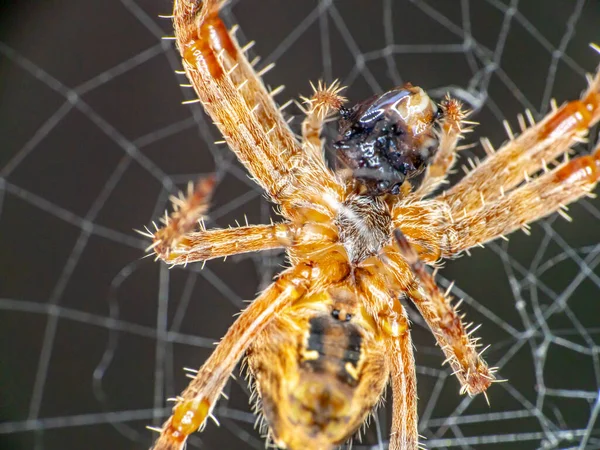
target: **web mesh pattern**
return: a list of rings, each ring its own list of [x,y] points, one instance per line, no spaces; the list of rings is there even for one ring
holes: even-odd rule
[[[113,0],[99,3],[67,0],[9,7],[0,16],[0,73],[2,78],[0,184],[0,447],[15,449],[147,449],[153,436],[144,426],[159,425],[171,411],[165,399],[180,392],[187,383],[182,367],[199,367],[232,322],[232,316],[281,269],[282,255],[269,252],[171,270],[140,256],[148,244],[131,231],[157,218],[167,206],[168,196],[199,176],[216,171],[219,179],[208,225],[222,227],[239,222],[266,223],[276,214],[228,150],[212,142],[222,139],[197,105],[180,106],[181,101],[193,98],[192,90],[178,87],[186,79],[173,72],[182,68],[171,42],[160,37],[171,34],[169,21],[156,17],[171,10],[167,0]],[[354,102],[411,80],[439,99],[447,92],[471,105],[481,126],[468,139],[486,135],[497,147],[506,139],[501,120],[508,119],[516,130],[516,115],[528,108],[537,119],[547,112],[552,96],[560,102],[576,97],[600,59],[587,43],[600,41],[600,8],[597,1],[455,0],[292,1],[234,0],[222,14],[229,25],[240,23],[239,41],[257,40],[253,53],[278,66],[266,75],[266,84],[288,86],[278,98],[280,103],[310,93],[309,81],[340,79],[348,88],[347,94]],[[444,287],[456,279],[453,295],[464,298],[468,319],[482,324],[481,338],[492,346],[486,357],[510,381],[491,387],[489,407],[483,397],[463,398],[422,320],[410,307],[418,370],[421,433],[428,448],[495,449],[600,449],[600,268],[600,202],[587,198],[571,208],[572,224],[555,215],[533,226],[531,238],[519,233],[448,264],[437,279]],[[242,378],[230,381],[215,411],[221,427],[209,423],[205,432],[191,437],[188,449],[264,449],[248,406],[248,390]],[[385,449],[389,432],[389,411],[383,407],[353,448]],[[589,152],[591,143],[575,150]]]

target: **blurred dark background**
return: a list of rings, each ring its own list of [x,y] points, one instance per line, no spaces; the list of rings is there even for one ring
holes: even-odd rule
[[[173,72],[182,68],[170,40],[170,21],[157,17],[171,12],[168,0],[45,0],[2,2],[0,18],[0,449],[145,449],[153,436],[144,426],[160,424],[170,411],[164,399],[178,394],[187,383],[182,367],[199,367],[232,322],[232,315],[279,271],[283,260],[279,253],[252,255],[174,270],[140,257],[147,243],[132,231],[157,218],[167,205],[168,196],[203,174],[217,172],[220,177],[208,223],[223,227],[248,218],[249,223],[267,223],[275,214],[229,151],[212,143],[220,137],[197,105],[180,105],[194,94],[178,85],[188,81]],[[278,65],[264,79],[269,86],[287,85],[278,102],[310,93],[309,81],[340,79],[355,102],[409,80],[439,99],[448,91],[470,104],[480,125],[468,140],[487,135],[497,147],[504,141],[503,118],[517,128],[516,115],[528,107],[537,118],[546,112],[552,95],[559,103],[578,95],[600,58],[587,44],[600,41],[600,5],[599,1],[419,0],[325,1],[233,0],[222,14],[229,25],[240,23],[239,41],[257,40],[250,56],[262,55],[261,67],[275,61]],[[418,315],[410,308],[419,374],[421,430],[430,448],[523,449],[546,448],[600,448],[599,393],[600,201],[587,199],[571,208],[572,224],[554,216],[533,226],[531,238],[520,233],[448,264],[438,277],[440,285],[456,279],[455,297],[464,297],[468,319],[483,325],[479,335],[492,346],[486,357],[510,381],[491,388],[489,408],[483,398],[464,399]],[[265,448],[255,429],[243,376],[226,387],[231,400],[221,400],[216,410],[220,428],[209,422],[206,431],[193,437],[188,448],[219,449]],[[386,448],[389,426],[388,409],[382,408],[356,448]],[[285,110],[289,116],[300,114],[293,106]],[[575,149],[584,154],[592,144]]]

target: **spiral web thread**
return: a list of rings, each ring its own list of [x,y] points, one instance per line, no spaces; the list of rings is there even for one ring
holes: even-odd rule
[[[225,226],[239,222],[267,223],[275,214],[229,151],[213,143],[221,139],[197,105],[178,104],[193,97],[191,90],[177,86],[185,82],[171,41],[160,38],[171,33],[169,21],[157,17],[170,11],[164,0],[115,0],[99,6],[86,2],[65,1],[53,9],[14,7],[5,17],[13,20],[0,37],[5,96],[2,106],[3,153],[0,157],[0,309],[2,316],[2,359],[0,377],[0,443],[12,448],[147,448],[153,438],[145,425],[160,425],[171,409],[164,399],[177,394],[186,384],[181,367],[199,367],[241,307],[281,269],[282,255],[270,252],[171,270],[140,257],[147,244],[131,231],[157,218],[168,205],[168,196],[205,173],[217,172],[218,183],[208,226]],[[533,2],[501,0],[413,0],[270,2],[238,0],[222,13],[229,26],[240,22],[239,41],[258,40],[254,52],[263,57],[261,68],[275,61],[278,66],[264,78],[270,86],[288,85],[278,102],[310,93],[309,81],[339,79],[349,87],[346,93],[354,102],[408,81],[423,86],[436,99],[448,92],[469,104],[481,124],[474,134],[488,137],[498,147],[505,138],[502,121],[507,118],[516,130],[516,114],[528,108],[537,119],[547,112],[553,95],[561,102],[578,95],[600,58],[587,44],[599,40],[600,9],[595,1],[562,1]],[[460,397],[457,382],[441,364],[443,357],[417,313],[410,308],[419,377],[421,432],[428,448],[600,449],[600,324],[598,300],[600,296],[600,202],[587,198],[571,208],[572,224],[555,215],[534,225],[531,238],[520,233],[446,265],[437,279],[446,288],[454,279],[453,295],[464,299],[467,318],[483,325],[481,336],[491,347],[486,357],[509,382],[492,386],[489,407],[482,398]],[[264,448],[264,442],[255,431],[244,378],[235,378],[214,411],[221,427],[209,423],[205,432],[190,438],[190,448]],[[390,408],[381,408],[355,448],[386,449]],[[585,153],[591,143],[575,150]],[[475,146],[470,155],[483,155]]]

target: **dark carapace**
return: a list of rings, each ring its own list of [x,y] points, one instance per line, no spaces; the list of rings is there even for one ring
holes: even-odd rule
[[[357,104],[353,108],[340,108],[339,135],[333,146],[337,153],[338,164],[352,171],[352,177],[366,187],[366,195],[375,196],[386,194],[398,195],[403,182],[420,174],[436,152],[438,147],[438,140],[433,126],[442,114],[438,108],[421,88],[408,84]]]

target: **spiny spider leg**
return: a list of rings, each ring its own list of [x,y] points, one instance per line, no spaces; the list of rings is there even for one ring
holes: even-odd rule
[[[208,260],[232,255],[285,247],[292,245],[293,241],[293,234],[288,224],[283,223],[268,225],[256,225],[223,229],[214,229],[189,233],[179,239],[176,245],[172,247],[168,253],[158,255],[161,259],[170,264],[184,264]]]
[[[145,236],[152,238],[154,243],[147,249],[154,251],[158,258],[172,265],[184,264],[244,253],[286,247],[293,244],[293,231],[289,224],[285,223],[266,225],[257,225],[224,229],[205,230],[201,219],[207,210],[209,201],[215,182],[215,176],[210,176],[200,180],[194,189],[189,184],[187,195],[171,196],[174,211],[162,219],[163,226],[155,232],[140,232]],[[194,231],[200,225],[201,231]]]
[[[467,332],[468,325],[464,325],[455,307],[451,305],[451,299],[445,294],[440,291],[432,275],[427,272],[423,263],[402,232],[397,228],[393,234],[401,254],[390,251],[385,253],[389,263],[398,262],[399,257],[407,262],[420,284],[409,291],[409,296],[429,326],[461,385],[461,393],[466,393],[472,396],[484,392],[495,379],[491,370],[477,351],[477,339],[470,337],[476,328]]]
[[[381,304],[388,304],[390,310],[387,316],[383,317],[379,316],[380,326],[390,337],[386,343],[390,360],[390,376],[393,400],[392,421],[389,450],[415,450],[419,445],[417,402],[417,385],[414,355],[406,311],[398,300],[397,296],[389,292],[386,281],[375,272],[364,276],[358,276],[357,280],[361,291],[364,295],[364,300],[368,309],[381,309]]]
[[[417,204],[399,205],[394,210],[394,225],[401,228],[408,237],[423,261],[430,264],[441,258],[452,258],[469,249],[510,233],[520,228],[528,233],[529,224],[558,211],[566,220],[571,220],[564,211],[567,205],[586,195],[593,196],[592,192],[600,179],[600,141],[591,154],[577,157],[565,163],[492,201],[485,203],[483,207],[469,213],[458,211],[453,214],[446,204],[436,206],[434,202],[421,202]]]
[[[457,184],[441,196],[455,212],[469,212],[486,207],[485,203],[498,199],[529,177],[542,169],[546,170],[545,164],[551,162],[569,150],[571,146],[580,141],[587,135],[588,129],[600,120],[600,68],[579,100],[571,101],[551,113],[542,121],[535,125],[530,118],[531,126],[525,129],[524,123],[520,124],[524,131],[518,137],[512,138],[495,153],[487,141],[483,141],[489,156]]]
[[[290,222],[285,222],[267,225],[254,225],[236,228],[204,230],[204,223],[200,220],[200,231],[189,231],[198,227],[199,220],[208,208],[208,200],[215,178],[210,177],[200,181],[196,190],[189,189],[187,197],[181,195],[172,198],[174,209],[171,215],[161,220],[165,225],[154,233],[148,231],[139,233],[153,239],[153,244],[147,249],[154,251],[159,259],[174,265],[198,262],[238,254],[278,248],[289,248],[306,255],[316,256],[315,251],[320,252],[331,249],[337,245],[338,236],[331,226],[318,222],[323,220],[323,215],[309,205],[305,208],[296,208],[295,215],[313,223],[298,226]]]
[[[489,203],[483,208],[464,217],[455,217],[446,234],[453,236],[451,247],[446,249],[441,256],[445,258],[453,256],[469,248],[512,232],[522,227],[526,232],[528,224],[557,211],[570,221],[564,210],[566,205],[577,200],[586,195],[590,195],[600,179],[600,141],[592,154],[577,157],[545,174],[512,191],[496,201]]]
[[[222,133],[227,143],[257,182],[262,186],[274,201],[281,204],[296,192],[301,196],[310,180],[301,181],[303,175],[318,176],[319,182],[333,189],[338,189],[333,173],[325,167],[316,166],[309,171],[306,167],[306,159],[301,147],[260,78],[270,66],[256,73],[235,40],[229,33],[217,13],[223,2],[216,0],[176,0],[174,8],[174,24],[178,47],[181,53],[187,75],[205,109]],[[286,202],[283,210],[291,209]]]
[[[278,313],[305,294],[312,276],[311,267],[301,264],[295,268],[282,273],[277,280],[255,299],[230,328],[209,358],[200,369],[193,380],[177,399],[172,415],[162,426],[159,437],[155,443],[153,450],[182,450],[189,435],[199,429],[211,413],[216,401],[237,363],[253,340]]]
[[[392,408],[392,421],[389,450],[411,450],[419,448],[419,438],[418,429],[416,371],[413,346],[410,333],[408,331],[393,338],[387,343],[390,355],[393,355],[390,375],[393,400]],[[404,326],[408,328],[408,320],[404,317]]]
[[[206,212],[208,210],[210,198],[215,185],[216,179],[214,174],[199,180],[195,187],[188,183],[187,196],[180,192],[178,196],[170,196],[173,207],[173,211],[169,216],[165,210],[165,215],[161,220],[163,226],[159,229],[155,224],[156,230],[153,234],[151,231],[139,233],[153,239],[153,244],[146,250],[153,250],[159,258],[166,259],[172,249],[177,246],[181,238],[198,227],[198,223]]]

